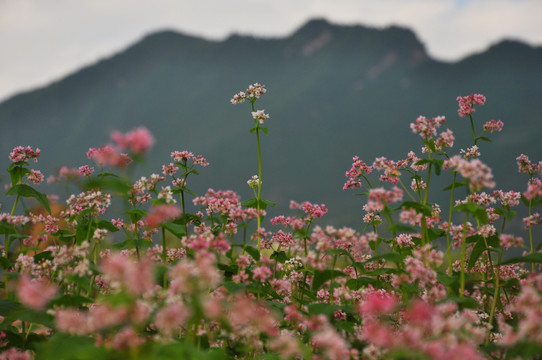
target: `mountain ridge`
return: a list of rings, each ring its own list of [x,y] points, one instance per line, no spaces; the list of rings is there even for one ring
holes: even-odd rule
[[[244,182],[255,173],[254,144],[248,132],[251,121],[249,107],[229,104],[230,96],[254,82],[267,84],[269,92],[256,104],[271,114],[269,122],[270,136],[263,139],[265,197],[285,205],[290,199],[325,202],[335,214],[331,222],[351,223],[359,220],[362,211],[358,199],[341,190],[352,156],[358,155],[367,162],[383,155],[398,161],[413,147],[419,152],[419,140],[409,132],[408,124],[421,114],[429,116],[446,115],[458,139],[456,147],[466,146],[471,135],[463,119],[457,119],[455,97],[473,92],[486,94],[489,102],[474,115],[480,121],[495,118],[505,121],[504,135],[494,134],[493,150],[483,153],[491,167],[506,163],[506,171],[496,169],[495,174],[505,187],[524,186],[508,169],[515,166],[514,158],[522,152],[540,154],[542,106],[539,101],[542,85],[537,81],[542,75],[542,49],[506,41],[456,63],[440,62],[429,57],[423,45],[411,30],[395,26],[382,30],[356,25],[348,26],[334,25],[322,20],[315,20],[306,24],[287,37],[266,39],[233,35],[221,41],[211,41],[169,30],[151,34],[121,51],[45,87],[16,96],[0,104],[0,121],[3,127],[0,149],[5,155],[16,145],[30,144],[42,148],[40,166],[48,176],[59,165],[80,166],[87,162],[85,151],[108,141],[109,132],[115,129],[125,131],[144,124],[156,135],[157,143],[146,165],[140,167],[139,173],[160,172],[160,164],[169,162],[169,151],[186,149],[205,155],[212,164],[202,172],[200,193],[208,187],[232,188],[246,197],[251,195]],[[6,156],[0,166],[7,166]]]

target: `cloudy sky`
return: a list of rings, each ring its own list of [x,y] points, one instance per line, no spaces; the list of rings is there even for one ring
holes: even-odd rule
[[[229,0],[0,0],[0,101],[17,92],[46,84],[75,70],[121,50],[150,32],[168,28],[211,39],[223,39],[233,32],[264,37],[280,37],[289,35],[310,18],[323,17],[336,24],[359,24],[382,27],[392,24],[409,27],[415,31],[432,57],[445,61],[454,61],[474,52],[482,51],[490,45],[504,38],[518,39],[537,46],[542,46],[542,0]]]

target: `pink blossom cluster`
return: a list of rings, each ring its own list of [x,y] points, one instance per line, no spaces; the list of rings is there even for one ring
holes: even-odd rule
[[[492,132],[497,131],[501,131],[504,125],[504,123],[500,120],[496,121],[494,120],[490,120],[483,125],[483,128],[484,132],[489,131],[492,133]]]
[[[403,196],[403,190],[394,186],[392,190],[387,190],[381,187],[379,188],[370,189],[367,203],[364,207],[364,210],[370,212],[379,212],[383,210],[389,204],[396,202],[401,201]]]
[[[486,97],[480,94],[471,94],[467,96],[458,96],[456,100],[458,101],[459,106],[458,113],[460,117],[464,117],[472,114],[475,110],[473,106],[476,105],[484,105],[486,101]]]
[[[527,190],[523,193],[523,194],[527,200],[532,200],[536,198],[542,198],[542,182],[539,178],[535,178],[530,182],[529,182]]]
[[[133,160],[127,154],[118,152],[118,150],[109,145],[106,145],[99,148],[90,148],[87,153],[87,159],[94,159],[99,166],[110,166],[114,167],[123,168],[130,164]]]
[[[152,135],[147,128],[142,126],[134,129],[130,131],[125,134],[123,134],[118,131],[113,131],[111,134],[111,139],[116,142],[117,146],[121,149],[128,149],[131,153],[136,154],[141,154],[149,151],[154,144],[154,139]]]
[[[263,85],[256,83],[249,86],[244,92],[242,91],[234,95],[230,101],[233,104],[243,103],[247,98],[250,102],[260,98],[260,96],[266,93],[265,85]]]
[[[191,152],[187,151],[173,151],[175,152],[171,152],[171,156],[174,160],[175,161],[181,163],[185,163],[189,160],[192,159],[194,165],[199,165],[203,167],[210,165],[202,155],[195,155]]]
[[[145,226],[153,228],[157,227],[164,223],[180,217],[181,213],[181,210],[177,205],[163,204],[152,207],[147,216],[145,220]]]
[[[457,155],[455,155],[449,159],[445,160],[443,166],[444,169],[453,169],[462,175],[464,178],[469,180],[469,188],[473,191],[478,191],[485,188],[491,188],[495,186],[495,182],[493,180],[492,170],[478,159],[466,160]]]
[[[35,163],[36,161],[37,163],[37,158],[39,157],[41,152],[39,148],[36,148],[36,150],[34,150],[29,146],[24,147],[20,146],[16,146],[9,155],[10,160],[14,163],[28,161],[26,160],[33,159]]]
[[[347,171],[345,175],[349,178],[343,187],[343,191],[352,188],[358,188],[362,185],[359,179],[361,176],[370,174],[372,171],[372,167],[367,165],[361,160],[360,160],[358,156],[354,156],[352,165],[350,170]]]
[[[257,121],[260,125],[263,125],[265,121],[265,120],[269,118],[269,114],[267,114],[263,111],[265,110],[258,110],[254,112],[252,112],[253,119]]]
[[[423,116],[419,116],[415,121],[415,123],[411,123],[410,127],[413,133],[418,134],[427,141],[437,134],[437,130],[440,126],[446,122],[446,121],[444,116],[438,116],[430,119]]]

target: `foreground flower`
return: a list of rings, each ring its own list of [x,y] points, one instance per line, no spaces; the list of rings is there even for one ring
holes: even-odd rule
[[[116,142],[118,146],[122,149],[128,148],[132,153],[137,154],[141,154],[146,152],[150,150],[154,143],[154,139],[152,135],[147,128],[143,127],[139,127],[132,130],[125,134],[115,131],[111,134],[111,138]]]
[[[160,226],[163,223],[169,221],[178,217],[181,215],[181,209],[174,205],[159,205],[151,209],[145,221],[145,225],[152,228]]]
[[[18,296],[22,304],[32,309],[39,310],[44,309],[49,301],[57,294],[57,288],[53,285],[43,279],[32,279],[27,276],[22,276],[19,280],[16,287]]]
[[[458,113],[460,117],[464,117],[472,114],[476,110],[472,107],[475,105],[484,105],[486,100],[485,96],[478,94],[472,94],[467,96],[460,96],[456,99],[459,105]]]

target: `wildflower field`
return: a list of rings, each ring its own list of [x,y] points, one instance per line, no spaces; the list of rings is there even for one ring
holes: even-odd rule
[[[265,196],[265,167],[261,158],[261,147],[272,140],[273,117],[258,106],[265,100],[266,86],[256,83],[231,97],[231,103],[247,108],[247,141],[254,142],[254,177],[238,180],[252,189],[254,198],[241,200],[234,191],[209,189],[205,194],[195,194],[189,184],[205,180],[206,159],[187,150],[171,149],[171,158],[155,166],[162,171],[137,179],[130,178],[132,168],[145,157],[155,140],[146,128],[140,127],[126,133],[111,133],[112,144],[89,149],[79,168],[60,167],[59,173],[46,179],[66,190],[66,199],[38,191],[44,177],[39,168],[40,149],[19,145],[8,155],[12,163],[7,170],[11,181],[4,187],[10,201],[0,208],[0,236],[4,239],[0,260],[2,271],[0,294],[0,359],[467,359],[530,359],[542,355],[542,286],[539,209],[542,205],[542,162],[532,162],[527,155],[517,154],[517,170],[526,175],[523,189],[499,189],[483,159],[494,133],[504,131],[502,120],[476,119],[475,110],[487,101],[481,93],[458,97],[458,119],[472,129],[472,147],[455,150],[453,131],[440,129],[448,121],[442,116],[417,118],[410,124],[414,149],[399,161],[380,157],[372,161],[355,155],[342,187],[359,201],[360,221],[356,228],[325,226],[326,205],[291,201],[291,213],[269,218],[265,213],[274,203]],[[524,211],[525,236],[510,233],[506,227]],[[436,191],[449,193],[449,204],[429,203],[429,194]],[[449,184],[445,189],[431,187],[434,177],[446,178]],[[112,211],[112,204],[121,209],[120,216]]]

